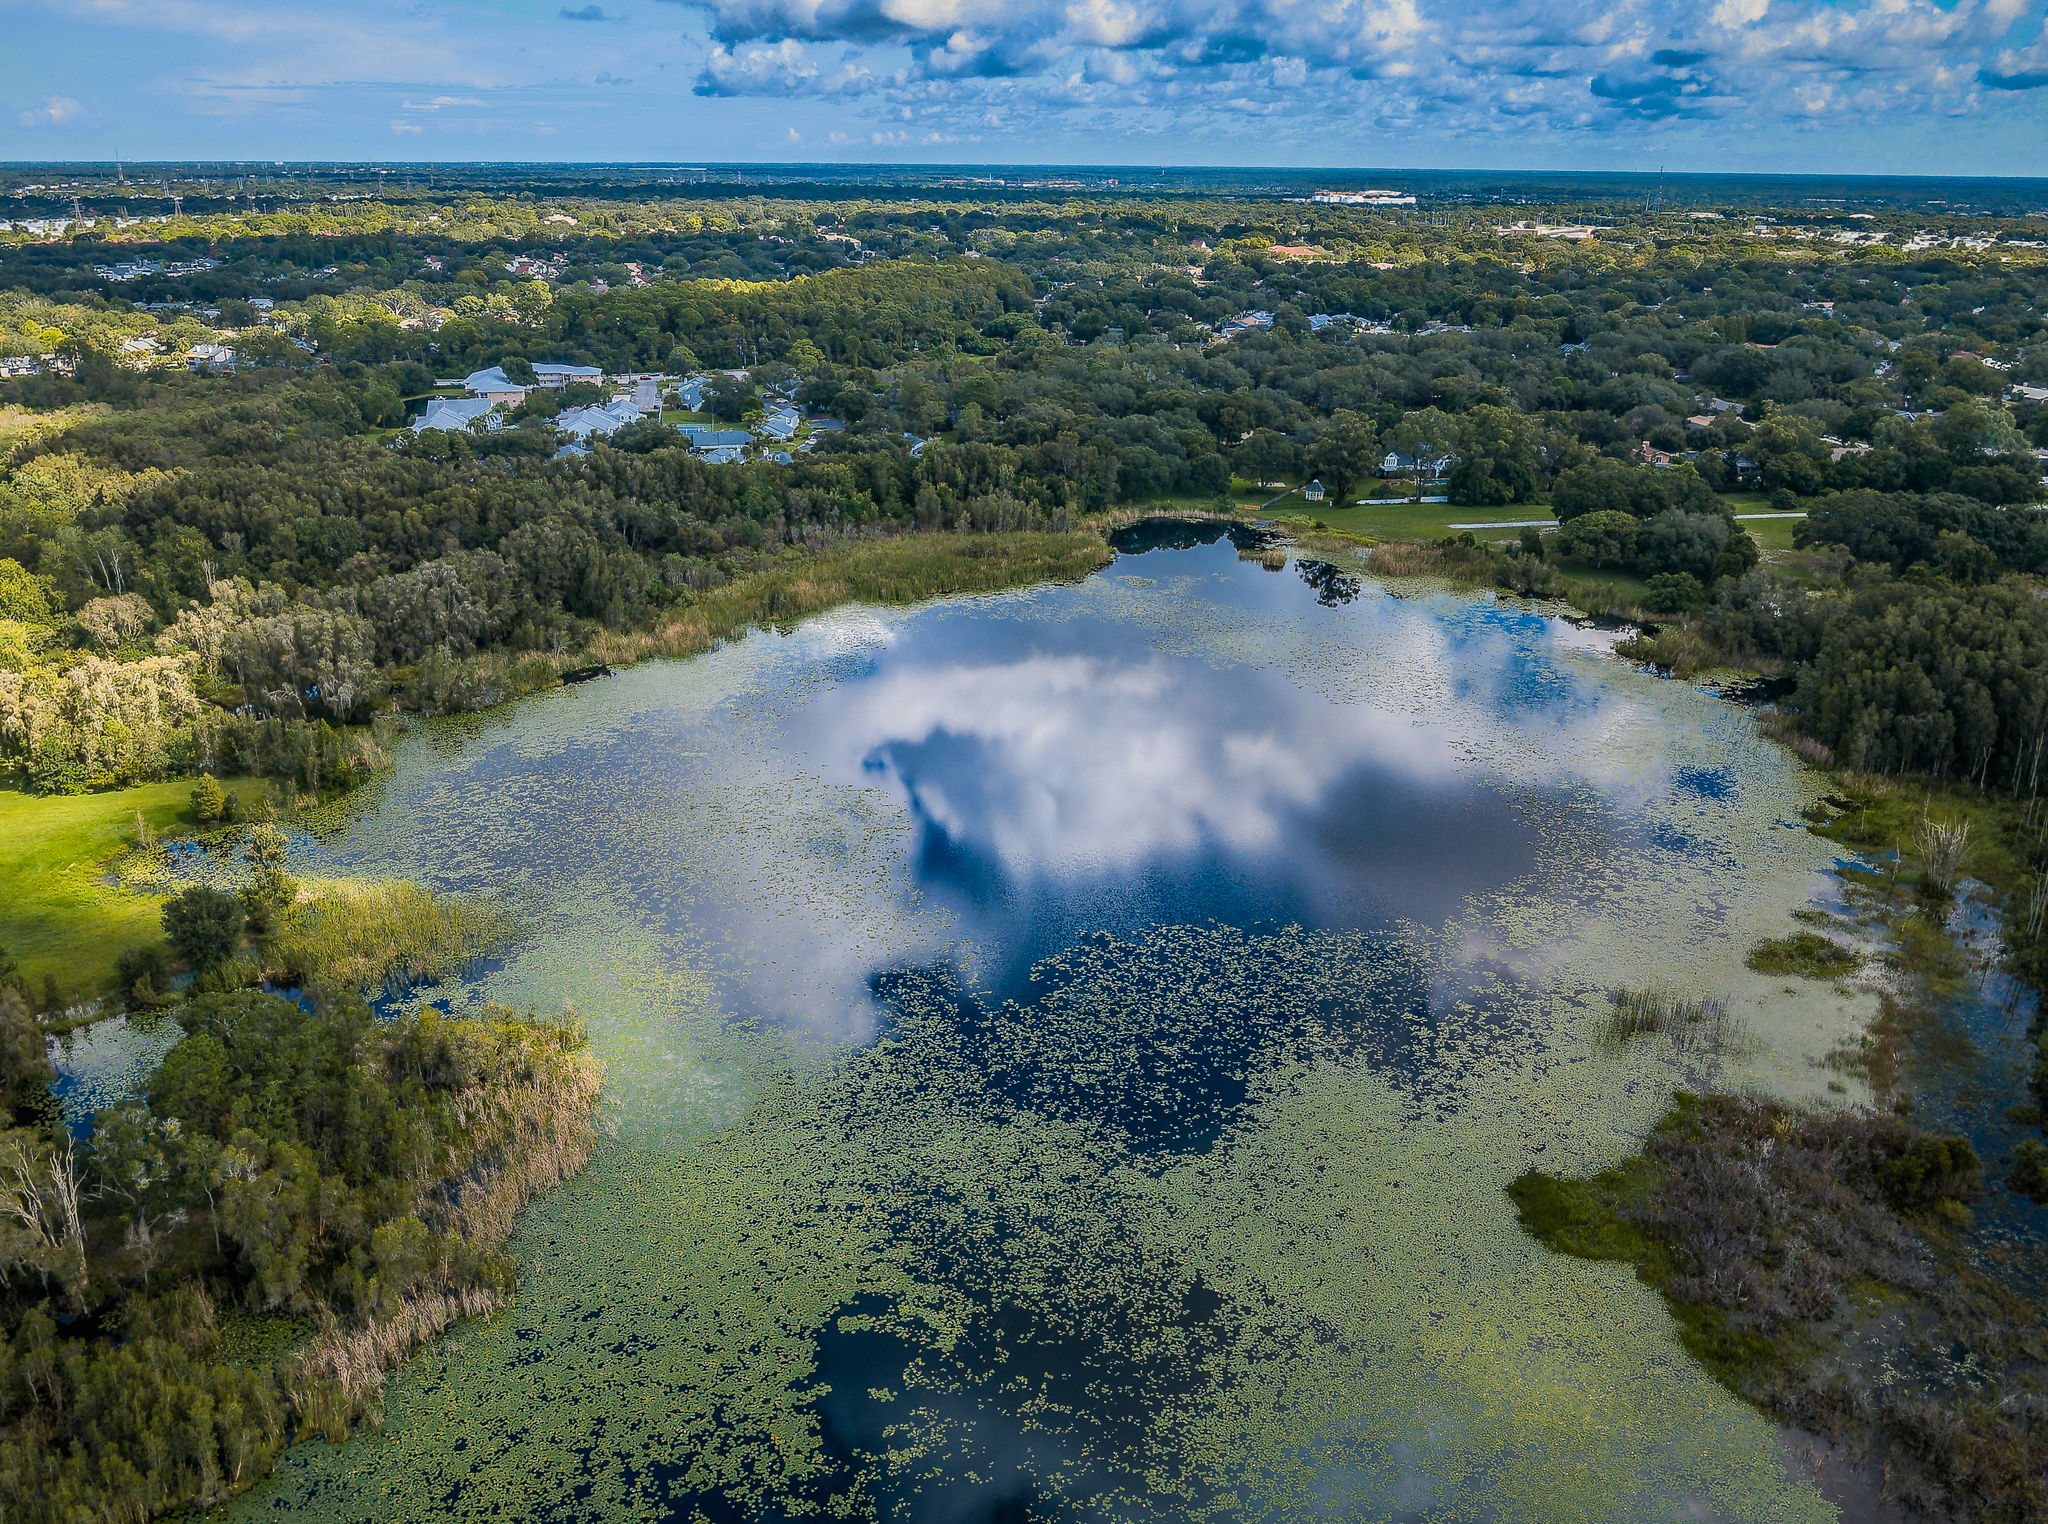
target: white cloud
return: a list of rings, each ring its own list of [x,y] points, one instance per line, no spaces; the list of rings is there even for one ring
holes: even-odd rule
[[[47,95],[40,105],[17,112],[17,119],[24,128],[60,126],[85,116],[85,108],[77,99],[61,95]]]
[[[1090,104],[1125,114],[1155,112],[1159,131],[1185,131],[1191,120],[1300,104],[1345,120],[1428,111],[1439,128],[1487,131],[1537,119],[1562,128],[1731,115],[1893,114],[1974,109],[1985,89],[2010,91],[2048,82],[2028,43],[2042,30],[2044,0],[1752,0],[1509,0],[1505,5],[1471,0],[697,0],[717,41],[698,88],[717,95],[839,94],[878,89],[911,114],[954,114],[996,104],[1042,114]],[[878,46],[902,53],[907,65],[892,77],[874,77],[851,57]],[[1370,107],[1361,110],[1360,82],[1382,83]]]

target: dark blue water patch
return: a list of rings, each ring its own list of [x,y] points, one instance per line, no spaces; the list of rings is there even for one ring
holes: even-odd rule
[[[1234,548],[1246,550],[1262,549],[1278,542],[1278,537],[1270,528],[1231,521],[1200,520],[1162,516],[1148,518],[1112,532],[1108,538],[1112,549],[1122,556],[1135,556],[1161,550],[1186,550],[1213,545],[1226,539]]]
[[[1735,781],[1733,773],[1725,767],[1684,766],[1675,770],[1673,777],[1674,788],[1678,793],[1708,800],[1723,801],[1732,799],[1735,794]]]
[[[1405,937],[1316,934],[1291,925],[1249,929],[1210,925],[1155,929],[1134,941],[1097,931],[1031,970],[1028,996],[1001,1000],[971,987],[952,964],[900,968],[876,975],[873,991],[891,1014],[881,1035],[910,1040],[963,1091],[983,1095],[992,1105],[1059,1119],[1136,1156],[1152,1158],[1207,1152],[1240,1117],[1259,1078],[1284,1061],[1316,1057],[1362,1060],[1395,1083],[1419,1087],[1433,1061],[1427,1039],[1432,992],[1430,965]]]

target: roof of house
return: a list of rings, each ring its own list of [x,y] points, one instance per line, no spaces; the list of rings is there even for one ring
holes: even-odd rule
[[[555,377],[595,381],[601,378],[603,373],[599,367],[577,365],[555,362],[534,362],[531,367],[537,377],[544,379]]]
[[[411,427],[415,433],[430,429],[453,430],[466,429],[471,421],[490,412],[493,405],[490,399],[481,397],[455,399],[439,398],[431,399],[422,415]]]
[[[702,446],[695,450],[696,458],[706,463],[715,464],[732,463],[741,459],[742,447],[736,444],[722,445]]]
[[[745,430],[720,430],[706,425],[690,423],[678,425],[678,430],[696,447],[744,446],[753,442],[754,434]]]
[[[499,365],[470,373],[463,381],[464,388],[473,393],[525,392],[528,388],[510,378]]]
[[[605,405],[592,405],[566,409],[554,419],[555,428],[585,438],[592,434],[609,435],[627,424],[638,421],[645,415],[631,399],[620,397]]]

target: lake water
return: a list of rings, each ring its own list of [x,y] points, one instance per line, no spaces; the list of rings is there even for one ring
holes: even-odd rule
[[[521,1301],[426,1352],[392,1381],[384,1427],[342,1446],[303,1445],[237,1514],[298,1519],[787,1520],[1833,1519],[1836,1511],[1787,1467],[1773,1426],[1725,1394],[1680,1351],[1661,1304],[1623,1268],[1552,1256],[1520,1234],[1502,1186],[1527,1166],[1584,1171],[1626,1154],[1677,1084],[1711,1079],[1816,1095],[1842,1083],[1823,1062],[1869,1013],[1847,998],[1749,974],[1741,955],[1826,885],[1830,850],[1801,826],[1810,786],[1737,706],[1614,659],[1611,639],[1529,605],[1300,562],[1274,572],[1205,531],[1151,526],[1086,583],[888,611],[848,609],[687,662],[653,664],[408,739],[392,774],[325,843],[343,866],[506,896],[535,931],[461,997],[576,1009],[605,1062],[612,1136],[584,1174],[532,1208],[520,1229]],[[1600,1041],[1620,985],[1723,996],[1740,1029],[1723,1052],[1694,1055]]]

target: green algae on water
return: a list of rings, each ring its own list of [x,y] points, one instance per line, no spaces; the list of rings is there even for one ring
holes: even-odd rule
[[[1833,1511],[1785,1473],[1770,1424],[1729,1396],[1682,1351],[1662,1302],[1622,1267],[1559,1258],[1521,1234],[1504,1186],[1529,1167],[1581,1173],[1622,1158],[1692,1064],[1796,1094],[1826,1085],[1814,1065],[1863,1014],[1857,1000],[1756,975],[1742,954],[1812,894],[1829,853],[1790,821],[1810,800],[1793,766],[1712,696],[1657,681],[1468,595],[1367,600],[1371,643],[1337,640],[1305,610],[1247,610],[1167,571],[902,613],[860,612],[530,703],[442,751],[409,742],[379,811],[337,838],[341,850],[433,883],[486,873],[535,934],[478,995],[576,1007],[608,1069],[616,1134],[582,1175],[529,1211],[519,1234],[520,1303],[427,1351],[392,1382],[381,1431],[299,1449],[237,1515],[343,1520],[419,1518],[912,1517],[1030,1483],[1081,1519],[1828,1519]],[[915,623],[996,618],[1059,625],[1087,617],[1141,627],[1160,652],[1284,677],[1329,705],[1369,705],[1440,766],[1501,792],[1539,843],[1527,873],[1474,894],[1443,922],[1353,930],[1193,921],[1070,941],[1007,998],[977,984],[988,957],[909,878],[903,805],[884,789],[833,782],[778,726]],[[1755,1041],[1738,1055],[1602,1043],[1610,996],[1649,968],[1673,987],[1714,989]],[[572,796],[595,824],[548,856],[506,864],[494,838]],[[1528,715],[1460,698],[1505,652],[1540,653]],[[738,989],[816,1016],[810,1027],[734,1016]],[[1661,783],[1688,767],[1728,775],[1729,799],[1672,793]],[[1643,830],[1605,839],[1591,824],[1624,799]]]

